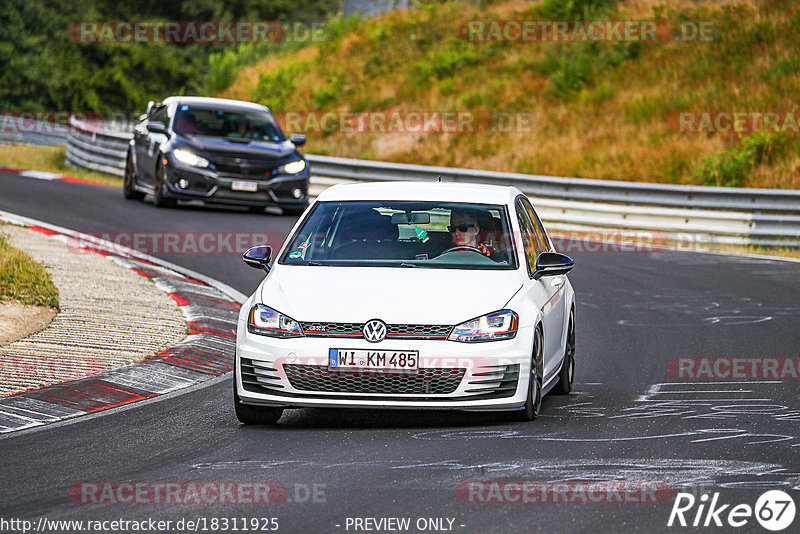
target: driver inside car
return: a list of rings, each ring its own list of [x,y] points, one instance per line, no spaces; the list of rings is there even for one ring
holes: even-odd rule
[[[453,248],[458,247],[469,247],[487,256],[491,256],[492,252],[480,239],[480,234],[481,228],[478,223],[478,218],[477,214],[467,210],[452,210],[450,217],[450,224],[447,228],[451,234]]]

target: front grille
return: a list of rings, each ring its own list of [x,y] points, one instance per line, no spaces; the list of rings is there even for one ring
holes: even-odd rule
[[[325,366],[293,364],[284,364],[284,369],[291,384],[295,389],[304,391],[325,392],[422,395],[427,394],[449,394],[457,389],[466,371],[464,368],[428,368],[420,369],[415,373],[392,373],[361,371],[355,372],[331,371]]]
[[[208,158],[212,161],[218,173],[234,175],[237,177],[248,178],[252,179],[270,177],[276,172],[277,164],[275,159],[267,159],[239,158],[213,155]]]
[[[453,326],[443,325],[388,324],[386,339],[446,339]],[[318,322],[300,322],[305,336],[317,337],[363,338],[363,330],[364,323],[340,323]]]
[[[211,197],[211,199],[239,200],[248,201],[269,201],[272,199],[266,191],[250,192],[234,191],[220,186]]]

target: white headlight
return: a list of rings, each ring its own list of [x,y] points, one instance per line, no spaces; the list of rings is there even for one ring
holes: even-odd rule
[[[283,174],[296,174],[301,172],[305,169],[306,165],[305,160],[297,160],[284,165],[279,168],[279,172]]]
[[[173,157],[180,162],[186,165],[203,168],[207,167],[209,164],[208,160],[195,154],[187,149],[178,148],[178,149],[173,150]]]
[[[502,310],[467,321],[455,327],[447,339],[453,341],[474,342],[502,340],[514,338],[517,332],[518,326],[518,314],[510,310]]]
[[[278,312],[262,304],[256,304],[251,310],[248,319],[248,332],[252,333],[281,338],[300,337],[304,335],[301,327],[299,323],[293,319]]]

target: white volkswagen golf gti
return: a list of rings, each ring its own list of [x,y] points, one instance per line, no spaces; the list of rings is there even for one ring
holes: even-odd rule
[[[575,323],[575,295],[566,274],[574,264],[570,258],[557,252],[528,198],[516,188],[454,183],[389,182],[332,186],[321,194],[297,223],[273,261],[271,247],[254,247],[243,254],[245,263],[269,273],[242,307],[238,320],[234,381],[234,405],[239,421],[250,424],[276,424],[284,408],[307,407],[425,409],[452,409],[476,411],[511,411],[521,420],[533,420],[539,413],[542,396],[547,393],[569,394],[574,376]]]

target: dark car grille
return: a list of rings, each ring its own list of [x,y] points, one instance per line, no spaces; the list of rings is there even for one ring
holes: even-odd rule
[[[388,324],[387,329],[386,339],[446,339],[453,326],[446,325]],[[300,322],[305,336],[316,337],[363,338],[363,331],[364,323],[340,323],[318,322]]]
[[[296,390],[322,392],[370,393],[385,394],[449,394],[457,389],[467,369],[461,368],[428,368],[420,369],[415,373],[391,373],[360,371],[356,372],[330,371],[324,366],[310,365],[284,364],[284,369],[291,384]]]
[[[219,174],[234,177],[266,178],[271,177],[278,166],[276,159],[266,159],[240,158],[223,156],[211,155],[209,159],[214,165]]]

